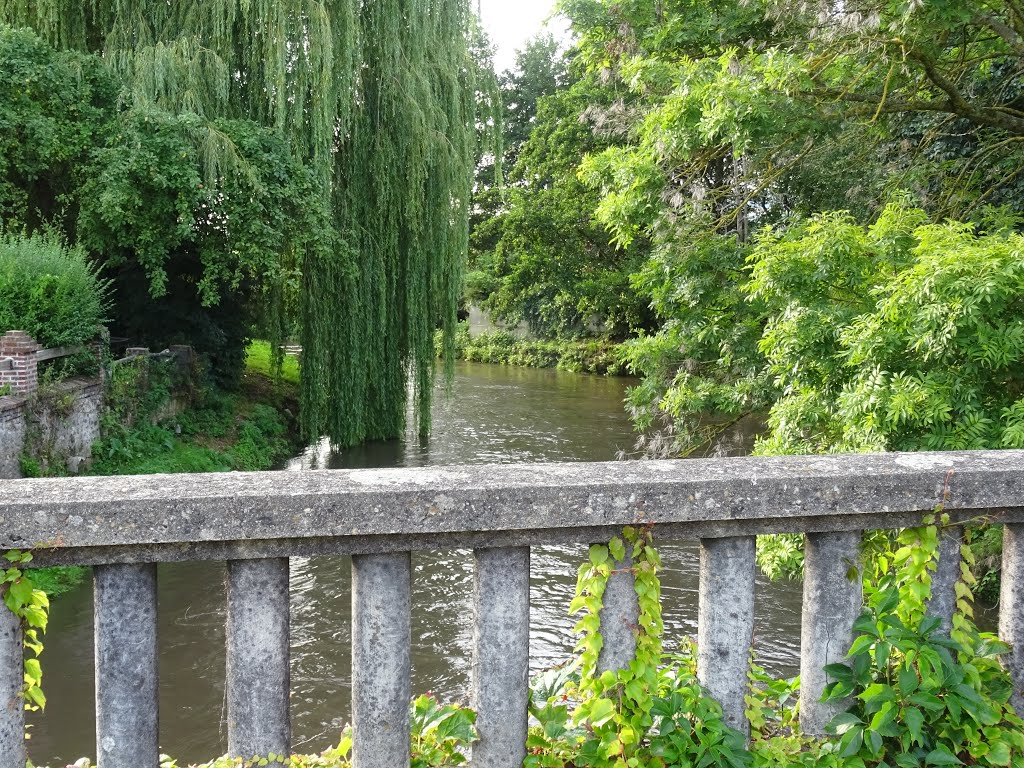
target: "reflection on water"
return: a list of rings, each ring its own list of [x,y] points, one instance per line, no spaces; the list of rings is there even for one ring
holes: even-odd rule
[[[572,460],[609,460],[634,440],[621,404],[627,380],[496,366],[466,364],[459,367],[452,398],[446,400],[439,391],[434,410],[434,433],[430,441],[376,443],[335,455],[319,444],[288,464],[290,470],[333,468]],[[160,566],[161,749],[184,760],[206,759],[224,752],[224,566],[218,562]],[[314,752],[336,742],[349,713],[350,657],[350,564],[348,558],[296,558],[291,561],[292,716],[295,748]],[[50,701],[44,717],[33,717],[32,758],[37,762],[63,765],[82,755],[94,755],[91,588],[87,586],[54,604],[44,658],[44,686]],[[472,558],[468,551],[414,554],[413,637],[414,692],[431,691],[449,700],[466,698],[471,640]],[[566,613],[584,547],[546,547],[533,550],[531,589],[531,665],[534,672],[567,659],[571,655],[573,621]],[[763,665],[780,674],[795,674],[799,637],[800,585],[759,583],[756,646]],[[693,542],[662,543],[666,647],[671,649],[697,629],[697,549]]]

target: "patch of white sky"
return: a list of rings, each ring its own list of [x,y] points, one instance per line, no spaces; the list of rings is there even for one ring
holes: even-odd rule
[[[545,32],[555,35],[559,39],[569,41],[568,21],[563,17],[554,15],[555,0],[477,0],[482,24],[490,39],[496,48],[495,67],[498,73],[514,68],[515,52],[524,48],[529,39]]]

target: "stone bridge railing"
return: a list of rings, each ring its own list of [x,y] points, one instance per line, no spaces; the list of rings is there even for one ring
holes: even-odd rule
[[[699,676],[735,725],[742,726],[746,671],[754,623],[754,535],[777,531],[807,534],[801,659],[803,727],[819,733],[832,711],[818,701],[825,682],[822,666],[843,659],[862,602],[860,582],[849,578],[863,529],[910,527],[941,501],[957,523],[980,518],[1005,524],[1000,634],[1014,649],[1004,658],[1017,686],[1016,703],[1024,700],[1024,451],[457,467],[414,469],[22,480],[0,481],[0,548],[35,548],[37,564],[94,564],[97,745],[100,768],[156,768],[158,760],[158,711],[156,562],[227,560],[227,691],[229,751],[240,756],[289,751],[289,556],[352,554],[354,760],[357,768],[398,768],[409,764],[410,636],[410,550],[466,548],[476,551],[473,698],[480,738],[472,758],[478,768],[521,766],[527,727],[530,545],[605,542],[626,524],[651,523],[659,539],[700,539]],[[0,768],[24,768],[21,629],[7,611],[0,611]],[[628,567],[617,572],[605,594],[603,666],[614,666],[630,655],[636,603]],[[949,532],[934,584],[933,611],[951,616],[958,563],[955,531]]]

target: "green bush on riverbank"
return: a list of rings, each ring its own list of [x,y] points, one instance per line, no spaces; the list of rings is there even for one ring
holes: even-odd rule
[[[272,382],[258,350],[238,392],[228,393],[213,389],[195,393],[193,402],[181,413],[152,422],[170,402],[170,388],[166,363],[150,364],[143,375],[141,367],[124,365],[118,367],[110,385],[109,408],[102,422],[102,438],[93,447],[93,462],[88,475],[133,475],[268,470],[294,453],[299,444],[294,415],[297,409],[294,388],[288,380],[289,371],[286,365],[283,386]],[[90,571],[79,567],[44,568],[33,572],[32,582],[52,598],[70,592],[82,583]],[[265,357],[269,361],[269,348],[266,344]]]
[[[486,332],[472,338],[464,324],[457,335],[457,359],[475,362],[510,365],[538,368],[550,368],[579,373],[592,373],[606,375],[625,375],[627,371],[619,353],[619,344],[605,340],[580,341],[523,339],[504,331]],[[437,354],[441,356],[440,343]]]

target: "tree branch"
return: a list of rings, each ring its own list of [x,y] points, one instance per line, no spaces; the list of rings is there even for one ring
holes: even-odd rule
[[[978,14],[973,17],[974,23],[987,26],[1003,39],[1018,56],[1024,56],[1024,42],[1014,29],[997,17],[990,14]]]
[[[1024,119],[992,109],[976,107],[970,103],[956,85],[940,71],[934,60],[919,51],[909,51],[908,57],[920,63],[928,79],[948,96],[951,111],[978,124],[1002,130],[1015,134],[1024,134]]]

